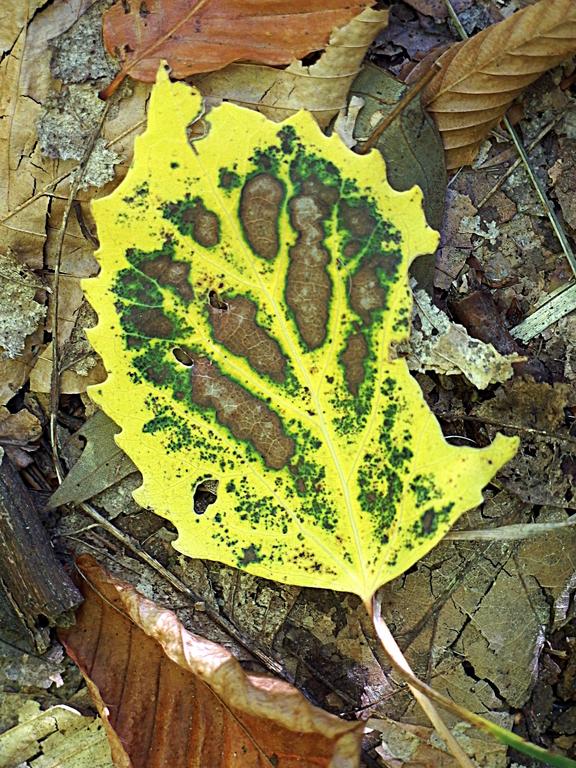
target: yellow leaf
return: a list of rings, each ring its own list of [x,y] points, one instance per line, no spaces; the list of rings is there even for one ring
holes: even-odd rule
[[[278,581],[355,592],[366,601],[381,584],[397,576],[431,549],[462,512],[481,502],[481,488],[515,452],[517,440],[499,436],[483,450],[448,445],[403,360],[389,360],[390,345],[407,337],[411,303],[406,274],[412,259],[435,248],[439,236],[425,224],[420,189],[397,193],[386,182],[384,163],[377,152],[361,157],[346,149],[337,136],[325,137],[309,114],[301,112],[278,125],[255,112],[226,104],[208,114],[209,134],[189,147],[185,128],[201,113],[201,95],[160,72],[152,94],[147,131],[137,139],[134,166],[115,193],[93,203],[100,241],[100,276],[84,282],[88,298],[99,314],[99,325],[88,334],[110,373],[105,383],[90,389],[91,396],[122,429],[116,440],[144,475],[135,500],[171,521],[180,533],[174,547],[190,556],[217,560]],[[209,478],[219,480],[216,501],[194,508],[195,489]]]

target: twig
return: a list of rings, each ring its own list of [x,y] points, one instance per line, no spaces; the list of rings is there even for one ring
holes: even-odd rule
[[[357,146],[355,150],[357,154],[367,154],[375,145],[382,134],[389,126],[404,110],[430,81],[436,75],[436,70],[433,65],[428,72],[418,81],[414,87],[408,90],[390,113],[382,118],[377,124],[368,138],[363,142]]]
[[[497,181],[493,186],[475,206],[479,211],[488,201],[498,190],[518,167],[523,162],[519,156],[506,171],[503,175],[499,177]],[[559,113],[556,118],[546,125],[534,139],[528,144],[527,151],[532,151],[558,123],[562,119],[563,115]]]
[[[52,332],[53,336],[52,345],[53,352],[52,359],[50,394],[50,420],[49,429],[53,460],[57,476],[60,483],[62,482],[63,474],[57,448],[57,417],[59,406],[59,378],[60,374],[58,321],[59,309],[59,287],[60,271],[63,245],[68,221],[75,197],[96,141],[99,136],[107,115],[111,102],[107,102],[104,106],[97,125],[89,138],[74,179],[71,184],[56,243],[52,307]]]

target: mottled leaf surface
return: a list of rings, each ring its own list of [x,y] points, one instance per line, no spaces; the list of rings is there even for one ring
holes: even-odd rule
[[[516,440],[499,436],[484,450],[448,445],[403,360],[389,360],[390,345],[407,337],[411,303],[406,274],[413,257],[434,250],[438,235],[426,225],[419,188],[397,193],[387,185],[384,164],[377,152],[361,157],[346,149],[337,136],[325,137],[309,114],[300,113],[277,125],[257,113],[227,104],[208,114],[209,133],[189,147],[185,128],[201,111],[201,96],[183,84],[171,84],[162,69],[152,95],[147,131],[137,139],[134,166],[115,193],[94,203],[100,241],[101,274],[84,286],[100,321],[88,334],[110,373],[105,383],[91,389],[91,396],[123,430],[115,439],[143,473],[144,481],[134,498],[170,520],[180,532],[175,547],[190,556],[217,560],[278,581],[354,592],[367,600],[380,585],[404,571],[432,548],[462,512],[480,502],[482,487],[515,452]],[[217,499],[200,514],[194,511],[195,488],[208,479],[218,480]]]

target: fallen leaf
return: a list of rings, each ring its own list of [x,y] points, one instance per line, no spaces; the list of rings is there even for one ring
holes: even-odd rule
[[[42,434],[42,426],[38,418],[25,408],[22,409],[15,413],[11,413],[7,408],[0,406],[0,444],[21,445],[26,445],[39,439]]]
[[[491,26],[466,41],[453,46],[437,62],[442,68],[426,88],[423,99],[425,105],[434,118],[444,141],[447,168],[455,168],[473,161],[483,141],[493,127],[500,121],[515,98],[545,71],[559,64],[576,50],[576,6],[573,0],[540,0],[533,5],[517,12],[507,19]]]
[[[384,157],[388,181],[395,190],[404,191],[417,184],[422,190],[424,210],[429,224],[436,229],[441,229],[444,210],[447,179],[442,141],[433,123],[423,109],[418,97],[406,106],[402,112],[386,129],[375,145]],[[355,128],[355,136],[360,142],[368,137],[380,121],[390,114],[407,91],[407,87],[378,67],[368,64],[353,83],[351,93],[362,97],[364,105],[359,113]]]
[[[119,432],[119,427],[101,411],[98,411],[75,433],[86,439],[86,444],[81,456],[72,467],[60,486],[49,499],[48,506],[52,508],[69,503],[79,503],[91,498],[137,470],[129,458],[119,449],[114,440],[114,436]]]
[[[419,188],[401,194],[386,185],[384,164],[378,153],[360,157],[346,149],[337,136],[325,137],[311,116],[302,111],[279,126],[253,111],[226,104],[210,112],[208,134],[190,147],[184,128],[201,112],[201,95],[182,83],[171,83],[163,67],[152,94],[147,131],[138,141],[135,165],[116,192],[93,203],[100,241],[101,276],[84,282],[88,299],[99,314],[99,325],[87,333],[110,373],[105,383],[90,389],[90,396],[123,430],[115,439],[144,475],[135,501],[172,521],[180,531],[175,547],[189,556],[217,560],[261,576],[293,584],[351,591],[368,600],[379,585],[404,571],[438,542],[460,514],[481,501],[481,488],[516,451],[517,439],[500,437],[483,450],[447,444],[404,360],[388,361],[390,345],[407,337],[410,307],[407,273],[411,259],[434,248],[438,235],[425,224]],[[218,479],[217,499],[201,515],[194,512],[193,499],[199,483]]]
[[[353,19],[346,25],[332,33],[327,46],[317,62],[309,66],[297,61],[283,70],[251,64],[234,64],[219,72],[197,76],[193,80],[205,96],[233,102],[256,109],[272,120],[281,120],[303,108],[312,113],[322,127],[326,127],[339,111],[346,108],[349,90],[360,69],[368,48],[380,30],[387,26],[388,10],[375,11],[368,8]]]
[[[53,38],[71,27],[93,0],[73,0],[69,2],[52,2],[40,12],[34,13],[40,2],[5,3],[6,12],[2,17],[2,28],[10,31],[10,37],[18,32],[7,54],[0,63],[0,225],[4,247],[11,247],[18,261],[34,269],[44,268],[43,259],[49,203],[47,196],[33,197],[57,173],[54,162],[43,157],[37,139],[36,126],[41,110],[41,105],[52,88],[49,64],[51,54],[49,44]]]
[[[37,294],[42,287],[40,280],[29,270],[19,264],[9,250],[5,255],[0,254],[0,354],[11,359],[18,357],[24,350],[26,338],[36,330],[46,314],[46,307],[36,299]]]
[[[570,472],[571,461],[576,467],[576,448],[573,437],[566,425],[565,409],[569,404],[573,393],[569,384],[559,383],[552,385],[527,379],[516,379],[499,388],[492,399],[475,405],[470,413],[485,425],[484,433],[492,434],[499,428],[507,427],[517,431],[522,437],[520,449],[517,454],[500,475],[500,480],[507,489],[515,493],[526,502],[536,504],[548,504],[572,509],[576,509],[576,497],[574,490],[576,471]]]
[[[444,374],[462,374],[477,388],[484,389],[491,384],[504,381],[512,377],[514,373],[512,363],[522,362],[525,358],[515,354],[503,356],[490,344],[470,337],[464,327],[450,321],[449,317],[432,303],[430,296],[423,289],[415,290],[415,315],[419,320],[420,329],[413,327],[407,351],[408,368],[414,371],[433,371]]]
[[[84,715],[69,706],[57,705],[42,711],[38,702],[29,700],[18,712],[19,723],[0,735],[0,764],[6,768],[17,768],[24,765],[30,768],[45,768],[49,766],[57,766],[61,768],[113,768],[109,747],[100,719]]]
[[[279,768],[295,768],[299,765],[351,768],[359,766],[360,740],[364,724],[342,720],[310,704],[294,687],[278,679],[244,672],[238,661],[223,647],[186,630],[173,613],[145,598],[130,585],[107,574],[91,557],[83,555],[77,561],[85,601],[77,613],[77,624],[72,628],[59,633],[67,651],[85,676],[89,689],[107,729],[115,764],[140,766],[165,765],[174,768],[221,765],[258,768],[273,765]]]
[[[180,79],[196,73],[215,71],[235,61],[252,61],[273,65],[282,65],[324,48],[332,31],[346,24],[363,9],[372,4],[372,0],[262,0],[247,4],[238,0],[198,0],[191,7],[190,0],[148,0],[144,14],[140,2],[116,3],[104,16],[104,41],[109,52],[120,57],[122,70],[105,92],[111,93],[126,75],[147,82],[154,82],[160,61],[168,61],[174,77]]]

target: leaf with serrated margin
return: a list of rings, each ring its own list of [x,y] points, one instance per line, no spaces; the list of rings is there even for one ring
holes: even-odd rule
[[[348,150],[337,136],[325,137],[309,114],[300,112],[279,125],[252,111],[226,103],[208,115],[209,133],[190,147],[185,128],[202,111],[201,96],[183,84],[171,83],[162,68],[152,94],[147,131],[137,139],[134,166],[117,190],[93,204],[100,241],[100,276],[85,282],[86,294],[99,315],[99,325],[88,334],[110,373],[105,383],[89,390],[92,397],[123,430],[115,439],[144,475],[135,500],[170,520],[180,532],[175,547],[187,555],[217,560],[278,581],[355,592],[366,601],[382,583],[394,578],[431,550],[462,512],[481,502],[481,489],[515,452],[517,440],[499,436],[484,450],[449,445],[403,360],[389,360],[390,345],[407,337],[411,303],[406,274],[412,259],[435,248],[439,236],[426,225],[419,188],[397,193],[385,181],[385,164],[376,152],[361,157]],[[216,500],[201,514],[194,511],[194,490],[209,478],[219,480]]]

